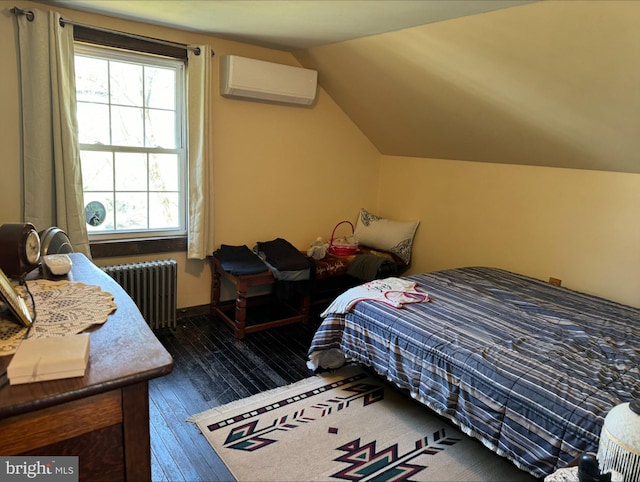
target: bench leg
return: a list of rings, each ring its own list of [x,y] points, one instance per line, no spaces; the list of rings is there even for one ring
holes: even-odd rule
[[[221,292],[221,275],[216,268],[214,264],[214,268],[212,271],[211,295],[210,308],[210,313],[215,316],[216,313],[216,309],[219,305]]]
[[[235,326],[234,328],[236,338],[243,338],[245,334],[246,313],[247,301],[247,287],[245,283],[239,281],[237,288],[237,293],[235,313]]]

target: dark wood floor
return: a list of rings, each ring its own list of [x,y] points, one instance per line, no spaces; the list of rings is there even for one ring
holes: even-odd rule
[[[234,479],[195,425],[187,421],[188,417],[217,406],[267,390],[295,382],[312,375],[306,366],[306,354],[313,332],[313,326],[291,325],[248,335],[242,340],[236,339],[229,328],[218,320],[207,315],[202,315],[180,321],[177,330],[160,330],[155,333],[174,358],[174,368],[171,374],[150,382],[150,419],[153,481],[226,481]]]

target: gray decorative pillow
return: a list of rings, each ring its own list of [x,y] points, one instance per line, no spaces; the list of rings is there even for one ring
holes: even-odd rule
[[[389,220],[375,215],[361,208],[354,234],[360,244],[379,250],[393,253],[401,259],[407,264],[410,263],[413,240],[419,221],[408,221],[408,222]]]

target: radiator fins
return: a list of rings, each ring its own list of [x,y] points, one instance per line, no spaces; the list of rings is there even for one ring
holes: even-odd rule
[[[177,298],[177,262],[172,259],[105,266],[100,268],[109,275],[127,292],[139,309],[143,317],[152,329],[167,328],[176,328]]]

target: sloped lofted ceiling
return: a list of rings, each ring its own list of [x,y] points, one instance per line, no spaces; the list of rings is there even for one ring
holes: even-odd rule
[[[640,173],[640,28],[640,2],[592,1],[544,1],[516,7],[298,51],[296,55],[303,65],[319,70],[321,84],[384,154],[419,157],[562,167]]]
[[[640,28],[640,3],[614,0],[502,1],[423,0],[363,1],[180,1],[54,0],[65,7],[81,9],[190,30],[204,31],[216,36],[291,51],[303,66],[319,70],[320,85],[327,91],[383,154],[390,155],[640,173]]]
[[[406,28],[523,4],[538,0],[39,0],[45,3],[52,3],[67,7],[191,31],[206,33],[214,36],[277,49],[292,51]]]

